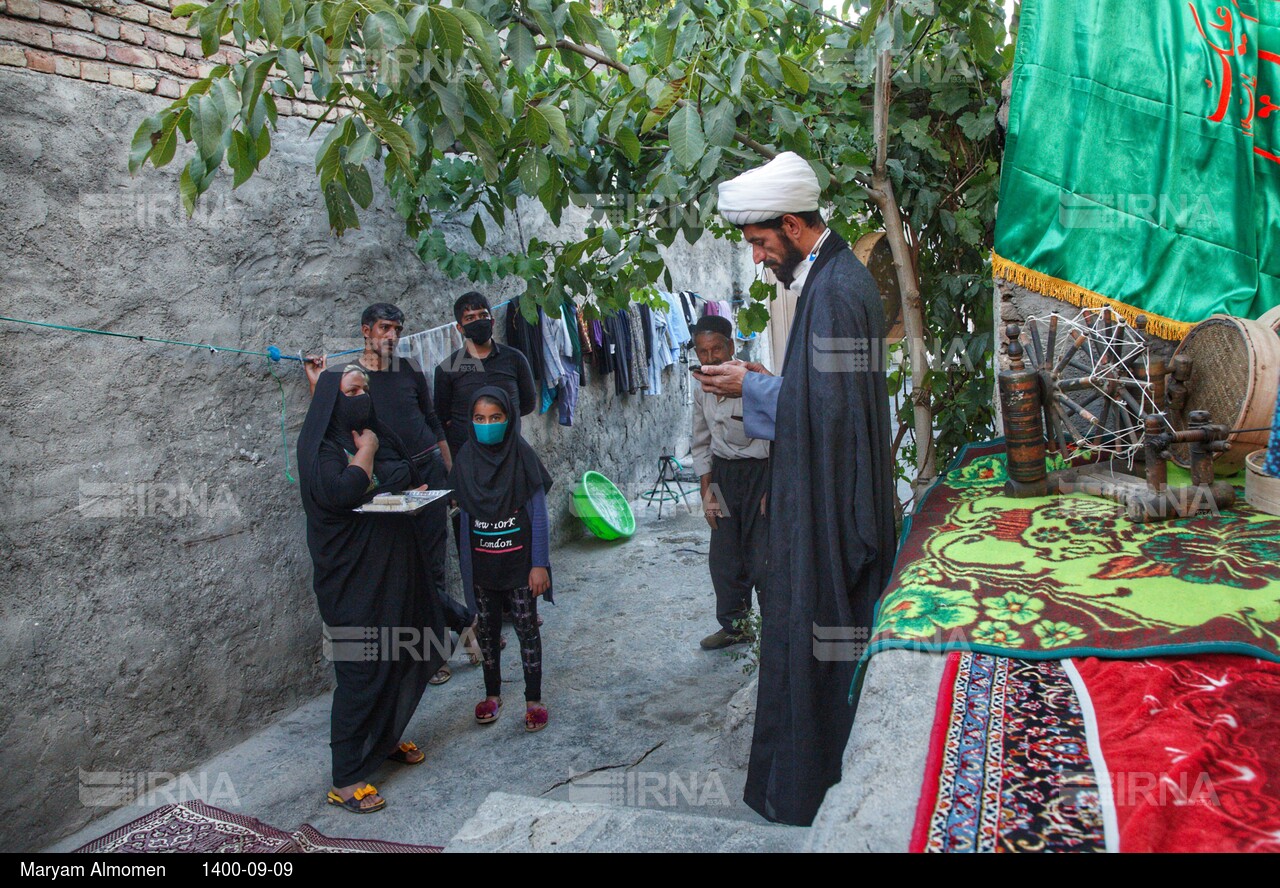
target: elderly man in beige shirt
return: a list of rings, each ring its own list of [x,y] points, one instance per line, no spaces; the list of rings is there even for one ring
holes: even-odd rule
[[[695,470],[700,478],[704,511],[712,531],[708,564],[717,601],[717,618],[722,628],[700,641],[703,649],[716,650],[749,640],[743,629],[751,608],[752,588],[762,595],[766,572],[768,541],[767,495],[770,481],[768,440],[748,438],[744,429],[741,398],[728,398],[694,389],[692,452]],[[733,358],[732,326],[726,317],[708,316],[699,320],[692,330],[695,351],[702,366],[721,364]]]

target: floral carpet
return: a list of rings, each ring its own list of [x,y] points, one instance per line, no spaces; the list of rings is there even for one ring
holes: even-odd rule
[[[893,576],[877,608],[876,620],[863,662],[880,649],[903,648],[929,651],[971,650],[1026,659],[1239,653],[1280,662],[1280,518],[1256,512],[1242,501],[1219,514],[1143,524],[1130,522],[1114,501],[1079,493],[1039,498],[1014,498],[1003,495],[1006,472],[1003,441],[968,446],[930,492],[905,530]]]
[[[337,838],[326,836],[307,824],[290,833],[273,827],[252,817],[225,811],[196,800],[165,805],[77,849],[75,853],[208,853],[231,854],[324,853],[438,853],[443,849],[433,846],[418,846],[380,840]]]
[[[1099,852],[1105,850],[1102,805],[1087,743],[1084,717],[1069,679],[1059,661],[1032,661],[964,652],[950,654],[940,689],[936,718],[910,850],[914,852]]]

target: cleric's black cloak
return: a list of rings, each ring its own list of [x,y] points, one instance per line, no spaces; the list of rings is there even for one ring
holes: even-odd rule
[[[402,491],[422,483],[395,434],[371,413],[368,425],[380,439],[374,470],[376,488],[362,469],[348,464],[347,451],[356,449],[336,410],[341,370],[323,373],[318,383],[298,443],[299,486],[307,519],[307,540],[314,567],[313,586],[323,621],[334,632],[331,647],[337,681],[331,714],[331,740],[334,787],[343,787],[362,782],[395,750],[428,682],[442,664],[441,646],[446,640],[438,600],[416,541],[411,517],[403,515],[358,514],[352,511],[378,493]]]
[[[777,404],[770,499],[770,565],[763,603],[758,702],[744,801],[770,821],[810,825],[829,787],[840,780],[842,758],[855,714],[848,700],[856,660],[869,634],[875,603],[887,581],[896,549],[888,397],[881,354],[885,332],[882,306],[874,280],[834,230],[827,238],[803,286],[789,338]]]

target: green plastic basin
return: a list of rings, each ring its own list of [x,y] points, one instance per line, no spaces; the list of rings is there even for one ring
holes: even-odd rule
[[[575,511],[590,532],[597,537],[606,540],[615,540],[628,538],[634,534],[636,527],[634,515],[625,497],[610,480],[598,472],[588,471],[581,478],[573,492]]]

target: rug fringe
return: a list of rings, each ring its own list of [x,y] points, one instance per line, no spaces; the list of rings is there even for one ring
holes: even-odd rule
[[[1070,282],[1031,269],[1000,256],[993,250],[991,255],[993,275],[1011,283],[1078,307],[1099,309],[1109,307],[1130,324],[1135,325],[1139,316],[1146,317],[1146,329],[1149,334],[1165,340],[1181,341],[1195,324],[1165,317],[1107,297]]]

